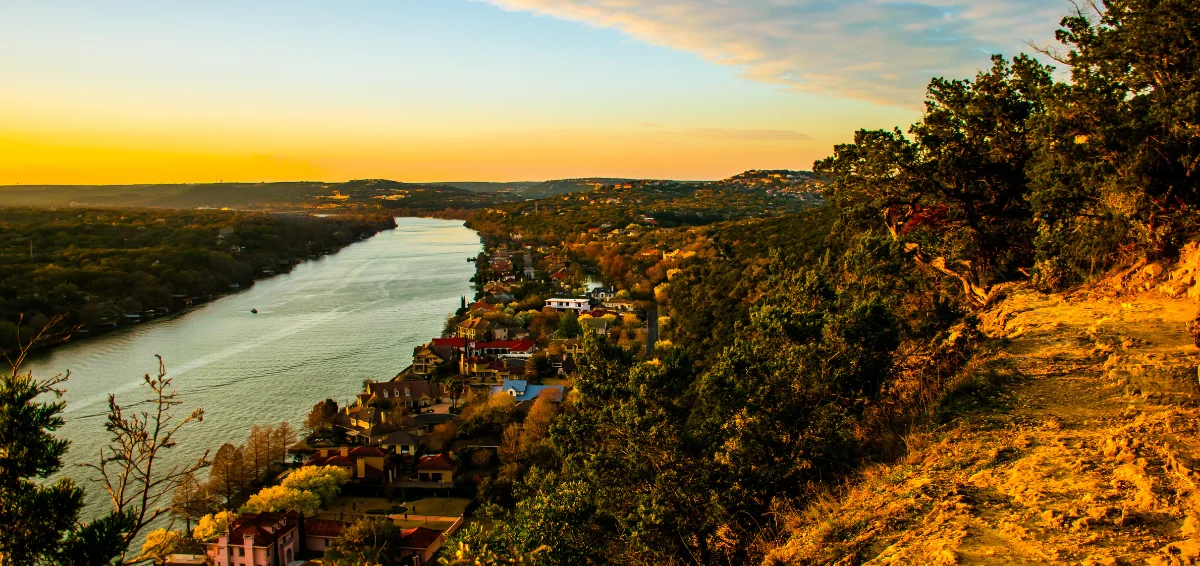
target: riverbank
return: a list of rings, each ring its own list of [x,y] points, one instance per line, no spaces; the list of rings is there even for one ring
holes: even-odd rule
[[[0,248],[0,347],[13,350],[56,320],[38,350],[44,351],[113,330],[171,316],[253,286],[255,282],[292,270],[301,262],[333,254],[351,244],[395,227],[395,218],[375,215],[354,215],[319,218],[226,211],[198,210],[194,211],[0,208],[0,226],[8,241],[26,242],[21,249]]]
[[[63,336],[54,336],[47,340],[34,344],[29,353],[40,353],[59,346],[105,335],[111,332],[126,331],[138,326],[181,317],[227,296],[247,291],[260,281],[289,274],[298,266],[308,261],[315,261],[330,255],[338,253],[347,246],[352,245],[357,242],[349,242],[337,248],[323,250],[303,260],[298,259],[284,263],[255,275],[250,285],[244,288],[239,284],[231,285],[228,291],[196,297],[185,297],[181,308],[145,311],[134,317],[129,317],[124,323],[114,322],[110,325],[100,325],[89,327],[80,327],[69,331]],[[360,241],[373,237],[384,230],[364,233],[360,236]],[[252,309],[252,314],[258,314]]]

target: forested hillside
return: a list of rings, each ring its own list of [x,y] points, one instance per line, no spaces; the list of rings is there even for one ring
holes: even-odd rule
[[[922,120],[906,130],[861,131],[815,166],[828,209],[775,219],[729,220],[783,212],[776,204],[706,188],[673,195],[674,188],[632,184],[478,213],[470,221],[492,238],[559,246],[611,276],[599,262],[621,261],[670,320],[670,344],[648,360],[616,345],[590,340],[573,380],[576,390],[544,440],[507,464],[524,471],[521,482],[487,509],[495,528],[466,530],[461,539],[474,552],[550,564],[738,564],[762,561],[781,539],[805,532],[791,522],[815,517],[799,512],[869,463],[894,461],[906,453],[905,436],[953,416],[961,398],[988,393],[977,381],[965,378],[982,340],[977,315],[1000,299],[1006,282],[1026,281],[1043,290],[1067,289],[1143,259],[1169,260],[1197,233],[1200,165],[1200,4],[1182,0],[1111,0],[1061,20],[1060,49],[1049,54],[1071,74],[1070,82],[1056,80],[1052,68],[1029,56],[998,57],[973,79],[933,79]],[[665,250],[697,252],[657,273],[654,268],[655,237]],[[630,223],[632,233],[598,237]]]
[[[390,210],[405,214],[471,209],[513,199],[504,192],[473,190],[448,184],[419,184],[370,179],[335,183],[309,182],[177,184],[108,186],[0,186],[0,206],[92,206],[175,208],[227,208],[245,210],[291,211],[313,209],[339,209]]]
[[[770,193],[766,190],[727,186],[719,183],[693,183],[669,181],[648,180],[625,182],[598,187],[586,193],[565,195],[553,198],[501,205],[472,215],[468,225],[486,235],[505,237],[517,232],[527,241],[554,244],[564,240],[576,241],[579,233],[605,233],[632,225],[669,228],[703,225],[730,219],[776,216],[809,208],[820,202],[815,198],[798,198]]]
[[[252,284],[255,278],[289,270],[299,261],[335,250],[381,230],[394,227],[394,220],[388,215],[360,215],[323,218],[214,211],[183,211],[128,209],[60,209],[0,208],[0,349],[16,348],[18,325],[27,338],[57,316],[64,319],[52,330],[69,335],[73,330],[95,331],[180,310],[190,305]]]

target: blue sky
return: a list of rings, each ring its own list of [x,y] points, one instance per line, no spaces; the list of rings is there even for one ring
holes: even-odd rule
[[[593,175],[714,179],[748,168],[806,168],[857,129],[905,125],[917,118],[924,83],[933,75],[968,76],[987,61],[987,51],[1017,51],[1025,41],[1048,38],[1068,4],[1012,0],[976,5],[951,0],[822,2],[773,0],[412,0],[343,2],[175,1],[68,2],[54,0],[0,4],[0,97],[0,183],[71,182],[154,182],[382,177],[416,181],[447,179],[533,179]]]

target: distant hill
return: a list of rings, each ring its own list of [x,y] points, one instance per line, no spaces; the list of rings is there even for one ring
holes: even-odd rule
[[[396,209],[430,210],[443,209],[473,209],[515,201],[550,198],[572,193],[590,192],[603,187],[633,185],[661,189],[668,186],[678,190],[693,190],[701,186],[715,184],[726,188],[764,192],[774,195],[807,198],[819,195],[822,181],[811,172],[780,170],[752,170],[721,181],[710,182],[638,181],[629,179],[597,177],[553,180],[541,182],[458,182],[410,183],[381,179],[363,179],[337,183],[310,181],[259,183],[143,184],[125,185],[32,185],[0,186],[0,206],[97,206],[183,208],[289,209],[338,206],[345,204],[370,204]]]
[[[163,196],[144,203],[148,206],[170,208],[195,208],[200,207],[223,208],[266,208],[291,205],[311,201],[320,196],[331,194],[328,184],[315,182],[285,182],[281,183],[229,183],[190,185],[177,194]]]
[[[376,179],[365,179],[342,183],[304,182],[181,184],[89,186],[79,185],[42,185],[0,186],[0,206],[27,206],[44,207],[67,206],[186,208],[283,209],[336,207],[345,204],[372,204],[394,209],[433,210],[449,208],[475,208],[508,198],[506,193],[484,193],[448,184],[418,184]]]
[[[0,206],[109,206],[174,208],[219,207],[241,208],[266,206],[310,200],[320,194],[330,194],[326,184],[315,182],[286,182],[282,183],[152,184],[87,186],[89,185],[34,185],[0,186]]]
[[[20,185],[0,187],[0,205],[11,206],[68,206],[73,203],[97,206],[142,206],[154,199],[177,194],[185,190],[190,185],[121,185],[99,186],[65,185]]]
[[[570,193],[587,192],[599,187],[621,183],[630,182],[630,179],[608,178],[578,178],[546,181],[521,189],[514,189],[511,194],[528,199],[538,199],[552,197]]]
[[[787,196],[804,199],[813,199],[820,200],[824,181],[817,175],[810,171],[780,170],[750,170],[715,183],[724,187],[742,190],[764,191],[770,195]]]
[[[537,185],[542,182],[536,181],[502,182],[469,182],[442,182],[430,183],[433,185],[454,187],[478,193],[510,192],[525,189]]]

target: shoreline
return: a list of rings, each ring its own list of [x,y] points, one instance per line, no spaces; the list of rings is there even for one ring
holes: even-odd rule
[[[298,266],[309,261],[316,261],[336,254],[356,244],[369,240],[382,233],[396,228],[393,221],[393,226],[364,233],[366,236],[327,251],[323,250],[314,257],[310,257],[288,264],[286,271],[278,271],[270,274],[260,273],[253,277],[250,285],[212,294],[206,298],[192,299],[192,304],[183,306],[160,315],[140,319],[136,322],[114,323],[112,327],[102,327],[83,329],[76,327],[31,345],[27,351],[27,356],[32,359],[48,355],[60,347],[122,332],[127,332],[143,326],[184,316],[226,297],[234,296],[252,289],[258,282],[289,274]]]

